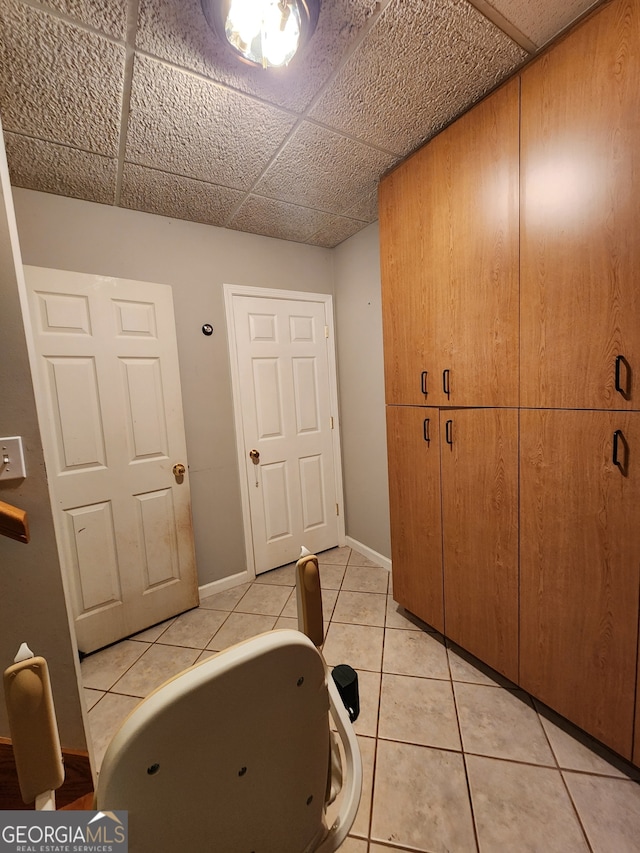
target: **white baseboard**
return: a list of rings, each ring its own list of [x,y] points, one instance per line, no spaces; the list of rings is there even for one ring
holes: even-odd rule
[[[360,542],[346,535],[345,540],[345,544],[358,552],[379,566],[380,566],[390,572],[391,570],[391,559],[382,555]]]
[[[227,590],[235,587],[241,584],[253,581],[256,578],[248,571],[244,571],[203,585],[199,587],[199,595],[201,599]],[[377,565],[391,572],[391,560],[351,537],[345,536],[344,543],[366,557]]]
[[[199,595],[201,599],[215,594],[220,593],[244,583],[254,580],[254,577],[250,575],[248,571],[244,571],[212,582],[199,587]]]

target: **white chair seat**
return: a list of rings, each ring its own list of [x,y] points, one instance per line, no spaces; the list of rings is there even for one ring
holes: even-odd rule
[[[351,724],[322,658],[312,642],[300,631],[282,630],[259,635],[186,670],[156,690],[135,708],[111,741],[103,761],[96,792],[96,809],[129,811],[129,849],[134,853],[171,853],[205,851],[225,853],[304,853],[315,850],[327,853],[338,848],[353,823],[359,802],[362,778],[360,756]],[[330,784],[330,708],[345,753],[344,788],[339,814],[330,831],[324,822]]]

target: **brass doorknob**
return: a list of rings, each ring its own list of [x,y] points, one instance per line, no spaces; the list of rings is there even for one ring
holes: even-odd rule
[[[258,450],[257,449],[253,449],[249,452],[249,456],[252,460],[254,465],[258,465],[259,463],[260,458],[260,454]]]
[[[186,469],[184,465],[180,463],[173,466],[173,473],[176,478],[180,478],[184,476]]]

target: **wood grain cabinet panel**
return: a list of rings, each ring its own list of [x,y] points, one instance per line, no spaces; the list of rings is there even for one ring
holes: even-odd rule
[[[446,635],[514,682],[518,681],[518,410],[500,408],[447,410],[441,411],[442,461],[443,536],[445,617]]]
[[[444,631],[440,474],[439,414],[437,409],[402,406],[387,406],[387,429],[389,472],[391,537],[394,599],[411,612],[439,631]]]
[[[640,0],[612,0],[598,9],[512,79],[455,122],[381,182],[380,227],[386,391],[387,406],[394,595],[401,604],[623,756],[640,765],[640,255]]]
[[[529,407],[640,409],[640,288],[637,283],[640,266],[640,171],[638,157],[640,146],[640,5],[635,0],[619,0],[606,6],[521,73],[521,405]]]
[[[514,681],[518,676],[518,412],[514,409],[470,409],[442,410],[426,407],[387,406],[387,421],[394,600]]]
[[[640,572],[640,413],[556,410],[521,410],[520,525],[521,651],[520,680],[524,688],[625,757],[631,758],[638,635],[638,596]]]
[[[379,200],[381,271],[383,317],[385,384],[386,403],[391,404],[427,405],[428,393],[427,341],[433,339],[434,330],[428,328],[428,320],[438,316],[433,306],[427,304],[432,295],[424,286],[425,261],[424,254],[423,213],[426,200],[422,187],[429,182],[429,175],[425,173],[426,162],[424,151],[420,151],[390,174],[380,185]]]
[[[462,117],[381,182],[379,204],[386,397],[387,403],[398,404],[480,406],[518,406],[518,202],[519,80],[512,80]]]
[[[463,406],[517,406],[519,402],[518,373],[519,330],[518,326],[519,188],[519,81],[514,79],[469,111],[434,140],[433,152],[437,159],[436,179],[441,185],[438,191],[440,198],[430,205],[426,228],[425,256],[427,260],[426,286],[439,293],[436,345],[433,355],[441,381],[437,385],[438,396],[431,399],[432,404]]]

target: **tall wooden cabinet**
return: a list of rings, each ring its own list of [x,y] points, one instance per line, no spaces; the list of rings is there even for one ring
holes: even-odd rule
[[[423,198],[420,188],[425,182],[422,172],[423,152],[419,153],[401,165],[381,183],[379,193],[379,217],[381,272],[384,305],[383,318],[383,333],[385,344],[385,382],[387,403],[426,405],[428,392],[428,373],[425,367],[427,340],[435,334],[427,325],[429,318],[433,322],[437,313],[434,305],[427,307],[427,301],[431,296],[423,286],[424,265],[422,212]]]
[[[531,407],[640,409],[640,313],[640,229],[640,17],[637,0],[617,0],[601,10],[522,73],[521,106],[521,405]]]
[[[519,81],[513,80],[482,102],[387,177],[380,187],[380,225],[394,595],[405,607],[470,650],[512,679],[517,677],[517,410],[501,411],[495,407],[518,406],[518,159]]]
[[[381,259],[390,477],[394,595],[406,607],[621,754],[640,764],[640,667],[638,658],[640,599],[640,181],[640,0],[611,0],[383,180],[380,190]]]
[[[627,411],[640,409],[640,290],[637,279],[640,264],[640,8],[637,0],[617,0],[603,8],[521,73],[521,336],[520,359],[521,405],[532,409],[521,413],[521,683],[525,688],[626,757],[632,758],[638,639],[640,548],[640,437],[638,416]]]
[[[443,406],[518,406],[518,80],[512,80],[462,117],[430,143],[425,150],[430,152],[436,201],[425,214],[425,287],[438,295],[433,346],[427,348],[435,375],[430,403]]]
[[[518,413],[516,409],[444,409],[408,406],[387,406],[394,598],[417,616],[475,654],[513,681],[518,678]]]
[[[384,314],[386,403],[391,404],[479,406],[518,406],[518,80],[513,80],[456,122],[387,177],[380,186],[379,207]]]
[[[437,409],[408,406],[387,406],[387,431],[390,501],[390,513],[394,598],[411,612],[439,631],[444,632],[444,606],[443,591],[439,417]]]
[[[469,409],[440,410],[445,631],[449,637],[513,681],[518,679],[518,409],[497,408]]]
[[[520,682],[525,689],[623,755],[631,757],[635,698],[638,631],[638,591],[640,587],[640,536],[638,532],[640,492],[640,413],[540,409],[521,411],[521,497],[520,529],[521,547],[521,653]]]

